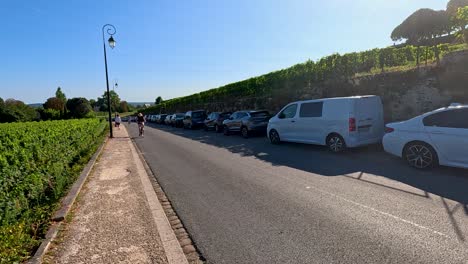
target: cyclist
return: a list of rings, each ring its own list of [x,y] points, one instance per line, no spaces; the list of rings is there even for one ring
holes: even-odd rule
[[[137,115],[137,120],[139,131],[139,136],[143,136],[144,132],[144,124],[146,120],[145,119],[145,118],[141,112]]]

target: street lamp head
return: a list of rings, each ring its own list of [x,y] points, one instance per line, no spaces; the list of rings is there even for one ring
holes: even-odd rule
[[[112,36],[108,39],[109,46],[113,49],[114,48],[116,43]]]

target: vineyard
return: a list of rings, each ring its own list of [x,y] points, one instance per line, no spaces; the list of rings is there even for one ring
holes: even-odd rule
[[[325,57],[315,62],[310,60],[292,67],[227,85],[188,96],[168,100],[146,110],[146,113],[173,112],[181,112],[193,109],[205,109],[213,111],[232,110],[234,105],[240,100],[252,99],[251,107],[275,110],[281,105],[274,105],[266,99],[284,98],[288,94],[299,92],[306,87],[318,86],[326,81],[335,80],[344,80],[354,77],[374,74],[384,72],[410,69],[423,65],[438,63],[447,54],[459,50],[467,49],[466,44],[453,45],[441,44],[436,46],[420,46],[391,47],[380,49],[375,49],[357,53],[335,54]]]
[[[83,166],[94,152],[99,144],[103,139],[103,134],[107,124],[97,119],[75,120],[33,122],[0,124],[0,242],[0,263],[9,263],[25,260],[38,245],[46,230],[51,213],[55,210],[58,202],[76,178]]]

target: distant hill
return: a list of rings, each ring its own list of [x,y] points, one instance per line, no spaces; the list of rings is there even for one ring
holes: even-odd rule
[[[154,102],[126,102],[130,105],[135,106],[139,105],[150,104],[152,107],[154,104]]]
[[[43,107],[43,103],[34,103],[32,104],[27,104],[30,106],[34,108],[39,108]]]

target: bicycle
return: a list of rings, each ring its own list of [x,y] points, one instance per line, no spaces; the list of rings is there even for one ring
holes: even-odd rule
[[[139,136],[143,136],[144,134],[144,123],[142,122],[140,123],[138,123],[139,129]]]

